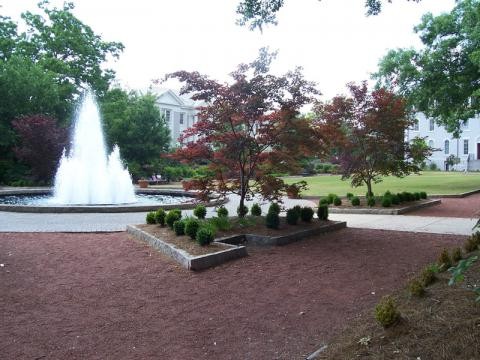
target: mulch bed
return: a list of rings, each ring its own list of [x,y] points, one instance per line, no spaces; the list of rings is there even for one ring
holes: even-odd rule
[[[447,217],[472,218],[480,218],[480,193],[461,198],[441,198],[441,204],[431,207],[410,212],[408,215],[428,216]]]
[[[0,233],[0,284],[2,324],[0,332],[0,352],[5,359],[36,359],[47,358],[82,359],[302,359],[331,338],[360,312],[373,306],[381,296],[400,286],[423,265],[435,259],[443,247],[458,245],[466,237],[376,230],[345,229],[281,247],[255,248],[250,251],[250,256],[198,273],[183,269],[173,261],[140,242],[132,240],[126,233],[92,234],[34,233]]]

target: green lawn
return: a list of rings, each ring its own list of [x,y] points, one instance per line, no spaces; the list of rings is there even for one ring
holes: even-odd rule
[[[373,185],[373,192],[380,195],[386,191],[397,192],[407,191],[411,192],[426,191],[428,195],[435,194],[457,194],[477,189],[480,189],[480,173],[473,173],[465,174],[461,172],[424,172],[419,175],[411,175],[405,178],[389,177],[384,178],[382,182]],[[325,176],[321,176],[285,178],[286,183],[291,183],[303,180],[307,181],[309,189],[301,194],[315,196],[327,195],[329,193],[334,193],[340,196],[344,196],[349,192],[359,195],[364,195],[366,192],[366,186],[351,188],[349,180],[342,181],[339,175]]]

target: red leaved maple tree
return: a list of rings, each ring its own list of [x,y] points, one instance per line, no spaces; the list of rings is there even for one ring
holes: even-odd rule
[[[431,155],[431,149],[420,139],[415,139],[411,142],[405,142],[405,131],[414,123],[406,107],[405,99],[383,88],[369,92],[366,81],[360,85],[348,84],[351,96],[337,96],[327,103],[319,103],[315,108],[317,117],[314,123],[315,128],[322,136],[323,142],[330,150],[340,163],[341,167],[342,180],[351,179],[351,183],[354,188],[365,183],[369,197],[372,193],[372,183],[377,183],[381,181],[382,176],[393,175],[399,177],[420,171],[420,166],[427,156]]]
[[[258,59],[248,64],[240,64],[236,70],[230,74],[233,80],[230,84],[220,83],[195,72],[180,71],[167,75],[167,78],[176,78],[184,83],[181,94],[190,93],[193,100],[202,100],[206,105],[199,108],[198,121],[181,136],[181,147],[175,152],[174,157],[182,162],[206,165],[206,170],[200,175],[183,184],[185,188],[199,190],[201,196],[207,196],[213,192],[223,194],[231,193],[239,195],[240,199],[239,209],[244,209],[244,202],[259,193],[265,199],[278,199],[285,191],[287,186],[276,174],[298,169],[300,156],[310,153],[314,148],[314,136],[308,121],[298,116],[302,105],[309,103],[317,93],[314,83],[304,80],[300,67],[279,77],[269,73],[270,64],[275,56],[265,49],[261,49]],[[246,214],[241,210],[238,215],[242,217]]]

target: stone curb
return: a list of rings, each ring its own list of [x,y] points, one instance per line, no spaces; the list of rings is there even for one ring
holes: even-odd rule
[[[245,246],[232,245],[227,243],[222,243],[227,249],[214,253],[198,256],[193,256],[185,251],[158,238],[149,234],[133,225],[127,225],[127,232],[137,238],[148,243],[149,245],[178,262],[185,268],[191,270],[202,270],[219,265],[230,260],[242,257],[247,256],[247,250]]]
[[[476,189],[471,191],[459,194],[445,194],[447,195],[437,194],[429,195],[430,197],[435,198],[462,198],[467,197],[474,194],[479,193],[480,193],[480,189]]]
[[[421,203],[394,209],[390,208],[337,208],[333,207],[328,209],[329,213],[336,214],[359,214],[382,215],[398,215],[406,213],[415,210],[436,205],[441,203],[441,199],[433,199],[428,201]]]

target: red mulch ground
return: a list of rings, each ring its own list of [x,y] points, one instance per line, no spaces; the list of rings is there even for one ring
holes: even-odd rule
[[[379,297],[402,285],[418,268],[435,259],[442,247],[457,245],[465,237],[375,230],[346,229],[282,247],[249,250],[251,256],[199,273],[189,272],[147,246],[128,237],[126,233],[94,234],[22,234],[0,233],[0,260],[5,266],[0,268],[0,354],[3,359],[277,359],[301,359],[332,337],[352,317],[376,303]]]
[[[471,218],[480,217],[480,193],[462,198],[441,198],[441,204],[407,213],[407,215],[429,216],[448,217]]]

